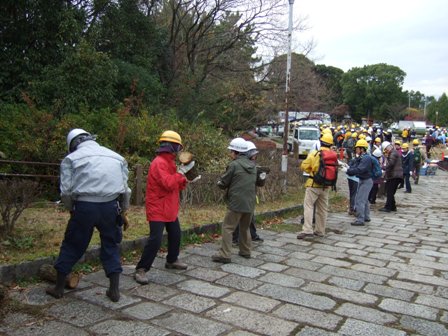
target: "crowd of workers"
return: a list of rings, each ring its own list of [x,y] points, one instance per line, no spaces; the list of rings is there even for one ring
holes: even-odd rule
[[[445,144],[446,130],[435,129],[426,136],[426,152],[420,148],[420,140],[404,131],[402,141],[394,138],[391,131],[373,127],[366,128],[353,126],[322,127],[319,145],[310,152],[300,167],[307,175],[304,203],[304,219],[303,228],[296,238],[303,239],[324,236],[328,210],[329,186],[325,181],[326,173],[322,171],[322,158],[328,162],[335,162],[333,169],[346,172],[350,199],[349,214],[357,217],[351,225],[363,225],[370,220],[370,204],[375,204],[379,192],[386,194],[386,202],[379,211],[396,212],[395,194],[398,188],[405,187],[405,192],[412,193],[411,178],[418,184],[420,167],[430,155],[429,148],[438,142]],[[128,186],[128,168],[126,160],[118,154],[98,144],[95,136],[82,129],[73,129],[67,136],[68,154],[61,163],[61,200],[71,215],[60,251],[54,266],[57,272],[56,286],[46,289],[47,293],[56,298],[63,298],[66,278],[88,247],[94,228],[100,230],[101,246],[100,258],[110,283],[105,295],[113,302],[120,301],[119,276],[122,271],[119,248],[122,237],[122,230],[128,227],[126,212],[132,192]],[[162,133],[156,155],[149,167],[146,189],[146,215],[149,226],[149,237],[135,270],[134,279],[140,284],[147,284],[149,280],[146,273],[150,270],[162,243],[163,231],[167,230],[168,246],[165,268],[184,270],[189,266],[179,260],[181,232],[178,216],[180,191],[186,188],[187,184],[196,182],[200,177],[188,178],[195,164],[193,160],[176,165],[176,159],[183,147],[181,136],[176,132],[170,130]],[[256,198],[256,188],[264,185],[267,172],[256,165],[257,149],[253,142],[240,138],[235,138],[229,143],[230,163],[216,185],[224,190],[228,209],[223,221],[221,246],[217,254],[211,256],[214,262],[231,263],[232,241],[238,245],[240,257],[251,258],[251,241],[263,241],[256,233],[254,218]]]

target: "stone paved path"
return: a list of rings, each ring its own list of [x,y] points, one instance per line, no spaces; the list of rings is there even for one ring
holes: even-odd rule
[[[389,214],[373,211],[371,223],[365,227],[351,227],[348,223],[353,219],[344,213],[331,213],[328,222],[329,231],[326,237],[308,241],[299,241],[293,233],[260,232],[266,241],[255,246],[252,260],[238,257],[236,249],[231,264],[222,265],[211,262],[210,257],[217,250],[217,243],[213,243],[190,247],[182,252],[182,259],[191,266],[185,271],[168,271],[163,268],[163,258],[158,258],[154,268],[149,272],[151,283],[145,286],[137,285],[132,278],[133,266],[127,266],[121,280],[122,299],[117,303],[112,303],[104,297],[107,281],[101,271],[85,277],[78,289],[68,294],[61,300],[55,300],[45,295],[41,284],[16,294],[17,298],[40,307],[41,317],[25,313],[8,315],[0,327],[0,334],[9,335],[190,335],[195,336],[232,335],[364,335],[448,335],[448,228],[446,222],[448,215],[447,173],[439,171],[436,176],[422,177],[413,194],[404,194],[402,189],[397,192],[399,212]],[[342,178],[341,193],[346,188]]]

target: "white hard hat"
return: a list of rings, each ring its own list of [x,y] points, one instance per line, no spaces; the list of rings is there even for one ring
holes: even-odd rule
[[[90,133],[82,129],[80,129],[76,128],[78,129],[73,129],[68,133],[67,138],[67,146],[69,153],[70,151],[70,145],[73,140],[73,139],[82,134],[91,135]]]
[[[391,145],[391,143],[387,141],[385,141],[381,144],[381,148],[383,152],[387,147]]]
[[[228,147],[229,150],[232,150],[238,152],[243,153],[248,151],[248,143],[245,139],[238,137],[239,138],[234,138],[230,143]]]
[[[246,141],[247,143],[248,148],[247,152],[247,156],[250,158],[259,153],[255,144],[251,141]]]
[[[382,156],[382,153],[380,149],[378,148],[374,150],[372,154],[374,154],[372,155],[378,158]]]
[[[246,141],[247,143],[247,149],[248,151],[251,150],[257,149],[256,145],[251,141]]]
[[[368,142],[372,140],[373,139],[369,136],[367,136],[365,140]]]

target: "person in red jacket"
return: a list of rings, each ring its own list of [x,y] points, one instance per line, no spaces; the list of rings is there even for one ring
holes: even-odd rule
[[[178,219],[179,203],[179,194],[181,190],[185,189],[188,182],[185,174],[194,167],[194,161],[186,165],[180,165],[178,169],[175,162],[177,153],[183,148],[180,135],[173,131],[167,131],[163,132],[159,140],[160,145],[157,151],[157,155],[150,165],[147,178],[146,195],[146,216],[149,223],[150,231],[149,238],[144,248],[141,258],[136,267],[136,271],[134,277],[137,283],[146,285],[149,281],[146,273],[151,267],[161,245],[164,229],[165,227],[168,235],[168,252],[165,267],[169,269],[187,269],[187,265],[178,260],[180,248],[181,234],[180,224]]]

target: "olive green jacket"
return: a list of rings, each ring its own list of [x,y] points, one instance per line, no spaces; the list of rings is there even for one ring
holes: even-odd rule
[[[228,205],[228,209],[235,212],[248,213],[253,213],[256,201],[256,191],[257,171],[255,162],[243,155],[239,155],[236,159],[231,162],[227,168],[225,173],[221,176],[218,185],[221,189],[227,189],[226,197],[226,201]]]

